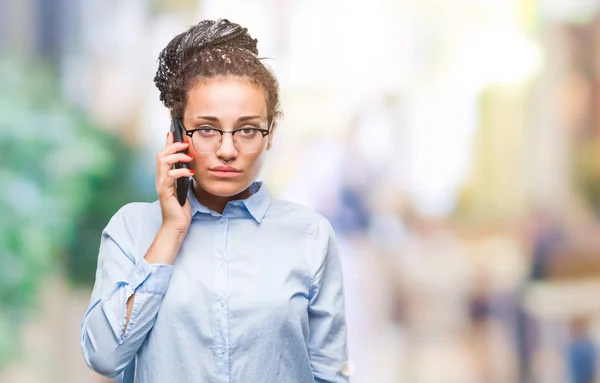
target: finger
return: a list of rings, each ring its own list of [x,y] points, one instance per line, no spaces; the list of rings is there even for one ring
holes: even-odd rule
[[[158,194],[163,196],[168,195],[174,195],[174,188],[175,180],[179,178],[186,177],[192,177],[195,173],[192,169],[181,168],[179,169],[171,169],[166,172],[161,176],[157,178],[156,182],[156,186]]]
[[[172,132],[168,131],[167,134],[165,146],[166,147],[173,143],[173,139]]]
[[[172,154],[164,156],[160,158],[160,162],[165,166],[171,167],[174,164],[179,162],[183,162],[187,163],[193,160],[193,157],[183,153],[174,153],[176,154]]]
[[[172,143],[167,146],[163,149],[157,154],[157,157],[162,157],[188,149],[189,145],[187,141],[183,141],[185,142],[180,142]]]
[[[186,141],[182,141],[184,142],[178,142],[172,143],[167,146],[160,151],[159,154],[163,155],[175,153],[179,151],[183,151],[187,149],[189,147],[189,143]]]
[[[179,169],[172,169],[167,172],[168,176],[172,178],[173,180],[184,177],[190,177],[194,175],[196,173],[191,169],[181,168]]]

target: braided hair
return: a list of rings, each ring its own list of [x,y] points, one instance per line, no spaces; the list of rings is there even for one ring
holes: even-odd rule
[[[170,110],[171,116],[182,119],[186,104],[188,92],[198,80],[206,80],[216,77],[232,76],[246,78],[265,90],[267,98],[268,126],[281,115],[279,103],[279,84],[271,70],[265,66],[258,56],[257,39],[252,38],[247,29],[237,24],[224,19],[214,20],[204,20],[173,38],[158,56],[158,68],[154,81],[160,92],[160,100]]]

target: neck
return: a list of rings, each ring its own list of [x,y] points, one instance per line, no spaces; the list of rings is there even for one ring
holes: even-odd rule
[[[245,199],[251,196],[250,187],[235,195],[226,197],[214,195],[207,192],[203,189],[195,182],[194,183],[193,192],[198,201],[203,205],[212,210],[222,214],[225,208],[226,204],[230,201],[236,200]]]

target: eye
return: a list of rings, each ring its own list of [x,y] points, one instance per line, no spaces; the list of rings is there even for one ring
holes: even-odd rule
[[[211,137],[219,134],[217,130],[214,128],[207,126],[206,127],[200,126],[196,131],[198,134],[199,135],[203,137]]]
[[[249,128],[242,128],[236,131],[239,133],[236,133],[242,137],[249,138],[253,137],[257,134],[258,130],[256,128],[252,128],[248,127]]]

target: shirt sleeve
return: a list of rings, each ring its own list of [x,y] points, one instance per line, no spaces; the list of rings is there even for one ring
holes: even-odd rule
[[[109,377],[116,377],[132,361],[154,323],[163,297],[168,287],[173,267],[170,265],[148,264],[144,257],[148,245],[139,243],[143,223],[138,211],[140,206],[130,203],[116,213],[102,233],[95,282],[90,305],[82,320],[81,343],[84,358],[89,367],[100,374]],[[131,317],[124,333],[127,313],[127,301],[135,293]]]
[[[311,258],[318,256],[320,260],[312,282],[308,308],[310,333],[308,347],[315,383],[336,382],[334,383],[348,382],[349,378],[345,375],[343,366],[347,363],[348,355],[342,269],[334,232],[329,222],[324,218],[320,218],[311,233],[312,240],[309,249]]]

